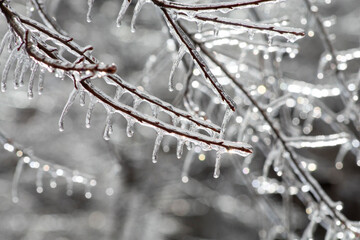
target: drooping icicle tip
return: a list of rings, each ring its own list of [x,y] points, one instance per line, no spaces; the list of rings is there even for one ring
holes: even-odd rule
[[[131,23],[131,32],[135,32],[136,29],[135,28],[136,20],[143,6],[148,0],[138,0],[138,1],[135,7],[132,20]]]
[[[116,21],[117,25],[117,27],[120,27],[121,25],[121,23],[128,8],[132,1],[133,0],[123,0],[123,3],[120,10]]]
[[[219,150],[216,154],[215,167],[213,177],[215,178],[219,178],[220,174],[221,160],[221,153]]]
[[[152,162],[155,163],[157,162],[157,155],[163,138],[164,134],[162,131],[158,131],[157,136],[155,142],[154,148],[152,156]]]
[[[92,20],[91,15],[92,7],[93,9],[94,0],[88,0],[88,6],[87,17],[86,15],[87,19],[87,23],[88,22],[90,23]]]

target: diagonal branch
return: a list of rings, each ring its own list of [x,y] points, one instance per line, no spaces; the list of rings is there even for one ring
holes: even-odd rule
[[[107,75],[104,78],[125,89],[134,95],[152,104],[157,106],[165,111],[178,117],[182,117],[204,128],[209,129],[215,132],[220,133],[220,127],[208,121],[205,121],[198,118],[194,117],[190,114],[180,109],[174,107],[170,104],[163,101],[143,91],[139,91],[137,88],[123,80],[121,77],[115,74]],[[20,16],[20,21],[25,24],[30,26],[54,39],[58,41],[71,52],[75,53],[76,55],[81,56],[87,61],[92,64],[95,64],[94,58],[87,56],[81,48],[70,38],[61,35],[55,32],[50,31],[43,26],[34,22],[33,20],[21,17]]]
[[[224,90],[220,83],[218,82],[216,78],[210,70],[204,60],[196,49],[192,41],[184,31],[171,17],[167,9],[161,8],[169,27],[169,28],[174,31],[170,31],[180,43],[182,45],[184,45],[194,61],[196,62],[203,74],[206,79],[209,80],[214,89],[219,95],[223,101],[227,104],[232,111],[235,111],[236,104]]]
[[[167,134],[185,138],[197,145],[201,145],[201,143],[208,145],[212,149],[219,150],[224,150],[228,152],[238,154],[242,156],[246,156],[252,153],[252,149],[250,145],[244,143],[238,142],[233,142],[215,138],[210,137],[173,126],[169,124],[164,123],[153,117],[146,116],[132,108],[121,103],[117,102],[110,97],[106,95],[100,90],[93,85],[86,78],[80,81],[80,83],[86,90],[97,98],[103,103],[108,106],[134,119],[143,125],[147,125],[159,130],[166,132]]]
[[[191,11],[215,11],[219,10],[226,11],[230,11],[235,9],[250,8],[259,6],[263,4],[272,3],[276,3],[284,1],[285,0],[245,0],[230,2],[215,3],[203,4],[190,4],[175,2],[171,2],[164,0],[152,0],[154,4],[162,8]]]

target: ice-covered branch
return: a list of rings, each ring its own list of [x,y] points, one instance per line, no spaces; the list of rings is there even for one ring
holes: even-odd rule
[[[225,91],[211,71],[205,61],[196,49],[194,45],[190,39],[184,31],[172,18],[170,14],[166,9],[162,9],[165,18],[167,22],[171,32],[178,41],[180,45],[184,45],[187,51],[191,56],[194,61],[200,68],[206,80],[208,80],[214,89],[215,92],[219,94],[220,98],[235,112],[235,103]]]
[[[152,0],[154,4],[162,8],[173,9],[177,10],[194,11],[196,12],[201,11],[221,11],[226,13],[235,9],[251,8],[260,6],[261,5],[271,3],[276,3],[284,1],[285,0],[238,0],[231,2],[212,3],[204,4],[191,4],[176,2],[172,2],[164,0]]]
[[[79,81],[86,90],[97,98],[105,105],[112,108],[116,111],[125,116],[124,117],[128,119],[130,118],[141,124],[149,126],[157,130],[162,131],[167,134],[175,136],[179,141],[189,141],[195,144],[201,146],[205,150],[214,150],[218,151],[222,153],[226,152],[239,154],[243,156],[246,156],[252,153],[252,148],[248,144],[237,142],[232,142],[220,139],[210,137],[197,133],[193,130],[191,131],[179,128],[160,121],[154,117],[146,116],[132,108],[118,102],[116,102],[110,97],[106,95],[100,90],[94,86],[86,80]]]
[[[263,33],[268,35],[270,39],[269,42],[271,43],[271,39],[275,36],[280,36],[284,37],[289,41],[293,43],[297,40],[305,36],[304,32],[302,29],[287,27],[277,26],[269,24],[260,23],[256,23],[246,20],[234,19],[223,17],[216,16],[209,14],[202,14],[188,15],[183,13],[179,13],[179,17],[183,17],[188,20],[196,21],[196,20],[200,21],[204,23],[208,23],[213,24],[217,29],[221,26],[226,26],[231,27],[235,29],[243,29],[247,31],[251,34],[258,33]]]

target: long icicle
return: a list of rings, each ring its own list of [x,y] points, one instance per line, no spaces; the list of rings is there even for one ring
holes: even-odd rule
[[[14,48],[11,52],[8,58],[4,68],[3,70],[1,82],[1,91],[4,92],[6,91],[6,87],[8,74],[11,67],[16,58],[17,52],[18,54],[17,48]]]
[[[90,22],[92,21],[91,15],[92,7],[93,9],[94,0],[88,0],[88,5],[87,18],[87,22],[91,23]]]
[[[38,68],[38,64],[35,62],[34,61],[31,68],[31,72],[28,85],[28,98],[31,99],[33,98],[33,88],[35,76],[35,74]]]
[[[226,129],[226,127],[230,119],[233,114],[233,111],[228,107],[227,106],[224,116],[223,121],[221,127],[221,131],[219,137],[221,139],[223,139]]]
[[[59,127],[59,131],[64,131],[64,118],[70,107],[74,102],[78,94],[78,90],[74,88],[70,94],[68,99],[64,107],[58,123]]]
[[[157,162],[157,155],[163,138],[164,134],[160,129],[158,132],[157,130],[157,136],[156,138],[154,147],[152,155],[152,162],[155,163]]]
[[[95,96],[91,95],[90,97],[90,101],[89,102],[87,111],[85,120],[85,124],[86,128],[90,128],[91,126],[91,119],[92,113],[97,102],[97,100]]]
[[[18,185],[23,168],[24,163],[24,158],[20,158],[22,159],[19,159],[17,164],[13,179],[12,186],[12,200],[14,203],[18,203],[19,200],[18,195]]]
[[[220,174],[221,160],[221,152],[219,151],[217,151],[216,156],[215,167],[213,177],[215,178],[219,178]]]
[[[132,0],[123,0],[123,2],[120,10],[116,21],[117,23],[117,27],[120,27],[121,25],[121,23],[130,4],[131,4]]]
[[[143,6],[148,0],[138,0],[138,1],[135,7],[131,23],[131,32],[135,32],[135,28],[136,20]]]

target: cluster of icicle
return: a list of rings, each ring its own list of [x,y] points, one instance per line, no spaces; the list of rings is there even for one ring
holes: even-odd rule
[[[28,46],[33,40],[28,37],[36,38],[31,29],[21,31],[24,27],[16,21],[20,30],[17,35],[26,35],[26,44],[21,44],[24,40],[11,33],[4,38],[2,46],[8,42],[10,54],[4,70],[2,82],[6,90],[6,77],[14,61],[18,60],[14,73],[22,76],[27,68],[23,61],[29,61],[32,65],[32,72],[29,83],[29,98],[33,93],[34,75],[38,67],[46,68],[50,72],[54,73],[55,77],[63,78],[68,75],[74,82],[75,88],[71,93],[60,117],[59,125],[60,132],[64,130],[64,117],[78,95],[80,100],[80,105],[85,105],[85,99],[87,94],[90,100],[86,120],[86,126],[90,127],[91,115],[96,103],[101,103],[107,111],[104,139],[108,140],[113,130],[112,125],[114,113],[119,113],[124,116],[128,123],[126,132],[129,137],[133,136],[135,122],[155,128],[157,134],[152,160],[156,162],[158,149],[164,136],[171,135],[178,139],[177,155],[180,159],[185,144],[189,149],[195,146],[200,146],[204,151],[215,150],[217,154],[217,158],[214,177],[219,177],[220,159],[221,154],[227,152],[247,156],[252,152],[251,146],[244,143],[227,141],[222,139],[228,120],[231,116],[231,110],[226,111],[221,128],[208,121],[193,117],[188,113],[172,106],[123,81],[118,75],[112,74],[113,69],[99,63],[89,52],[90,47],[84,48],[79,47],[72,39],[31,20],[19,16],[19,22],[31,23],[32,27],[39,31],[39,37],[46,37],[52,39],[56,44],[76,57],[75,62],[70,62],[60,55],[54,55],[52,60],[46,59],[40,50],[35,48],[35,56],[29,57]],[[116,93],[114,97],[107,96],[102,90],[91,84],[91,79],[102,78],[109,84],[116,86]],[[152,116],[147,116],[137,110],[138,106],[143,102],[148,102],[153,110]],[[132,94],[134,105],[130,107],[118,101],[125,92]],[[160,111],[166,112],[172,119],[172,125],[161,121],[157,117]],[[200,130],[206,131],[209,135],[199,134]],[[40,83],[39,92],[43,87],[42,77]],[[15,77],[15,83],[24,81]],[[25,68],[18,74],[18,68]]]
[[[13,153],[18,159],[16,169],[13,177],[12,190],[12,200],[15,204],[19,201],[18,190],[18,186],[19,182],[24,166],[27,165],[31,168],[37,170],[36,177],[36,190],[39,194],[44,191],[44,187],[43,178],[50,178],[50,188],[57,188],[57,178],[64,178],[66,181],[66,194],[70,196],[73,194],[73,188],[74,184],[79,184],[84,185],[84,196],[89,199],[92,197],[91,188],[97,185],[97,183],[94,177],[68,168],[39,158],[35,156],[32,152],[26,150],[16,143],[13,142],[6,138],[4,134],[0,131],[0,143],[3,148],[7,151]]]
[[[190,150],[196,146],[200,147],[203,151],[213,150],[217,152],[214,177],[218,177],[220,172],[220,158],[222,153],[234,153],[242,156],[246,156],[250,154],[252,150],[250,145],[240,142],[234,142],[222,140],[227,124],[233,112],[229,108],[225,113],[222,126],[218,127],[210,122],[195,118],[183,111],[175,108],[159,99],[147,94],[143,91],[141,92],[116,76],[117,81],[127,88],[117,86],[115,96],[113,97],[108,96],[89,82],[83,83],[91,87],[94,91],[95,95],[84,89],[81,85],[76,89],[74,89],[70,95],[59,120],[59,128],[62,132],[64,128],[64,118],[70,107],[79,95],[80,104],[84,105],[85,94],[90,98],[86,115],[86,127],[90,127],[90,123],[93,110],[96,104],[101,103],[107,112],[105,127],[103,136],[105,140],[109,140],[113,130],[113,118],[115,113],[121,114],[127,121],[126,133],[128,137],[132,137],[134,133],[134,127],[135,123],[140,124],[154,128],[157,134],[154,148],[152,156],[152,162],[157,163],[157,154],[163,139],[167,135],[177,138],[177,147],[176,154],[178,158],[181,158],[184,145]],[[152,116],[146,115],[137,110],[139,106],[143,102],[149,104],[152,110]],[[124,104],[119,101],[121,97],[124,93],[129,93],[133,98],[133,106],[131,107]],[[166,112],[171,118],[172,125],[161,121],[157,118],[160,112]],[[198,132],[201,130],[207,131],[207,136]],[[106,77],[105,77],[109,84],[115,84]]]
[[[27,90],[29,99],[33,98],[33,91],[35,76],[36,72],[39,71],[38,90],[38,94],[41,95],[43,90],[44,82],[44,78],[45,68],[40,68],[40,72],[39,70],[39,64],[34,61],[29,57],[24,49],[20,45],[17,38],[10,29],[4,36],[0,44],[0,55],[6,47],[9,52],[9,56],[4,66],[1,78],[1,91],[5,92],[7,88],[7,83],[9,72],[12,66],[16,63],[16,66],[14,71],[13,84],[15,89],[24,86],[24,79],[26,72],[30,69],[31,73],[28,82],[28,88]]]
[[[260,51],[266,51],[268,54],[272,52],[277,52],[278,56],[276,60],[281,61],[283,53],[289,53],[291,57],[295,57],[297,50],[283,44],[276,44],[270,48],[266,48],[261,44],[254,44],[244,45],[245,41],[228,38],[218,33],[221,28],[227,27],[225,34],[233,30],[238,34],[244,32],[248,32],[250,40],[253,40],[254,34],[257,33],[266,34],[268,37],[268,45],[272,45],[274,36],[282,36],[292,43],[304,36],[303,30],[295,28],[279,26],[275,24],[267,23],[256,23],[245,20],[221,18],[210,13],[215,12],[227,13],[236,9],[254,8],[264,4],[281,2],[280,0],[254,1],[249,0],[243,1],[202,4],[186,4],[174,2],[158,0],[138,0],[135,6],[131,24],[131,31],[135,32],[135,25],[137,17],[140,12],[142,7],[147,3],[151,3],[163,9],[165,19],[166,15],[170,13],[172,19],[176,20],[180,18],[196,22],[200,33],[203,25],[207,24],[213,27],[215,38],[207,43],[215,45],[225,41],[231,41],[232,44],[237,44],[245,50],[250,49],[256,54]],[[169,29],[174,38],[177,39],[180,46],[172,67],[169,79],[169,91],[174,91],[174,86],[173,79],[176,69],[186,53],[192,55],[194,62],[202,72],[209,85],[230,108],[235,109],[234,103],[224,91],[221,86],[204,63],[204,61],[181,29],[177,26],[171,23],[167,20]],[[129,6],[133,0],[124,0],[117,18],[117,25],[121,27],[121,23]],[[91,21],[91,9],[95,0],[88,0],[89,6],[87,16],[88,21]]]

